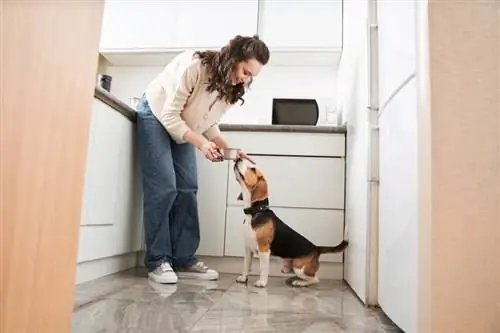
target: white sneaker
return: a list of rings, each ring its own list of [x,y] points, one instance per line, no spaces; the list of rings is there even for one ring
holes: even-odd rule
[[[207,280],[213,281],[218,279],[219,275],[217,271],[210,269],[202,262],[197,262],[196,264],[190,267],[178,270],[177,271],[177,275],[181,278],[189,278]]]
[[[148,273],[149,278],[154,281],[158,283],[167,284],[173,284],[177,283],[178,278],[176,274],[169,263],[163,262],[165,263],[160,264],[156,269]]]

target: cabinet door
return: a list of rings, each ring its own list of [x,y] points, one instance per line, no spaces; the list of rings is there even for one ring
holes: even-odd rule
[[[223,256],[225,219],[226,209],[228,163],[212,163],[207,160],[197,151],[198,183],[198,209],[200,224],[201,241],[197,254],[201,255],[218,256]]]
[[[221,47],[237,34],[244,35],[253,35],[257,32],[258,0],[237,0],[235,1],[216,1],[178,2],[177,16],[176,35],[177,47]]]
[[[282,208],[273,208],[274,212],[281,219],[293,229],[307,238],[318,246],[334,246],[342,241],[344,233],[344,211],[336,210],[310,209]],[[244,253],[244,233],[247,226],[243,224],[244,215],[241,207],[231,206],[227,208],[225,245],[224,256],[231,256],[242,257]],[[321,256],[320,261],[329,262],[343,262],[343,254],[326,254]]]
[[[100,49],[104,50],[152,48],[158,48],[175,47],[176,12],[178,3],[174,1],[115,1],[107,0],[105,4],[101,34]]]
[[[143,248],[142,221],[142,191],[137,154],[134,143],[135,137],[135,124],[101,101],[94,99],[87,156],[81,227],[79,237],[78,263],[137,251]]]
[[[251,156],[265,175],[268,183],[269,199],[272,205],[281,207],[302,208],[344,209],[344,202],[345,162],[343,158],[330,158],[275,156]],[[241,189],[235,178],[233,170],[227,175],[229,179],[227,204],[240,206],[242,202],[236,200]]]
[[[342,0],[329,0],[321,1],[299,0],[290,1],[262,0],[261,26],[261,30],[260,34],[262,38],[270,47],[285,48],[332,48],[341,47],[342,43]]]

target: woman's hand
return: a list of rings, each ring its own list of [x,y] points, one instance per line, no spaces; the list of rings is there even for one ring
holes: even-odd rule
[[[222,156],[217,149],[217,145],[213,142],[209,141],[206,141],[200,148],[200,150],[207,159],[213,162],[220,161],[222,160]]]
[[[251,163],[256,164],[245,152],[240,151],[239,153],[239,157],[242,158],[246,159],[251,162]]]
[[[216,146],[222,149],[230,148],[230,146],[229,144],[224,137],[220,136],[218,136],[214,138],[213,137],[212,142],[216,144]],[[251,163],[256,164],[246,153],[242,152],[240,152],[239,155],[240,158],[243,158],[249,160]],[[219,154],[221,160],[223,160],[222,155]]]

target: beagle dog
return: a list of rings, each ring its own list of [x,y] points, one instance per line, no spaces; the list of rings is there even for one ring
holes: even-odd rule
[[[268,189],[266,178],[256,164],[246,159],[239,159],[235,160],[233,169],[236,179],[240,186],[242,191],[238,197],[244,204],[244,213],[245,247],[243,272],[236,280],[240,283],[247,283],[252,260],[254,254],[258,255],[260,265],[260,277],[254,285],[258,287],[266,287],[268,280],[270,256],[276,256],[284,259],[283,273],[294,273],[295,277],[290,282],[292,286],[303,287],[319,283],[319,279],[316,274],[319,267],[319,258],[321,254],[342,252],[349,243],[345,240],[336,246],[330,247],[317,246],[297,232],[276,216],[269,206]]]

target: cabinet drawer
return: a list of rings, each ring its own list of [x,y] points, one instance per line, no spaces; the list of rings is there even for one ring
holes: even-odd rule
[[[265,175],[268,183],[269,199],[273,206],[299,208],[344,209],[344,172],[345,164],[343,158],[290,157],[283,156],[252,156]],[[242,205],[242,201],[237,201],[237,197],[242,190],[236,181],[232,166],[228,177],[228,196],[227,201],[228,205]]]
[[[272,208],[275,214],[293,229],[307,238],[315,244],[319,246],[334,246],[341,242],[343,238],[344,222],[344,215],[343,211],[335,210],[311,209],[277,208]],[[234,207],[227,207],[226,220],[225,246],[224,255],[240,257],[244,256],[244,232],[246,227],[243,223],[244,215],[241,207]],[[320,261],[331,262],[343,262],[343,256],[341,252],[340,254],[327,254],[321,256]]]
[[[345,157],[345,134],[310,133],[268,132],[224,132],[225,136],[233,147],[242,149],[249,154],[277,155],[294,156],[314,156]]]

